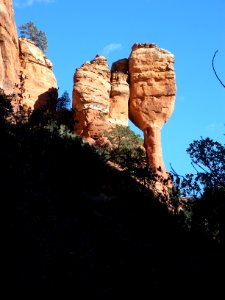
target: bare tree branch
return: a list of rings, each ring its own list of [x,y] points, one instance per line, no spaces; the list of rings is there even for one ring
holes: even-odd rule
[[[214,66],[214,60],[216,55],[218,51],[219,50],[216,50],[213,57],[212,62],[212,67],[216,77],[224,88],[225,88],[225,86],[217,74]]]

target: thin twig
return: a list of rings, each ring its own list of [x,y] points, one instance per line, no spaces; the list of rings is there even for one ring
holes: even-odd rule
[[[214,60],[216,55],[218,51],[219,50],[216,50],[213,57],[212,62],[212,67],[216,77],[224,88],[225,88],[225,86],[217,74],[217,73],[214,66]]]

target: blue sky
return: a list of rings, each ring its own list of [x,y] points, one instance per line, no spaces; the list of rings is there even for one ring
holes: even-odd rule
[[[186,150],[188,146],[193,140],[208,136],[224,144],[225,122],[225,90],[216,78],[211,67],[212,58],[215,51],[219,50],[215,59],[215,65],[217,72],[221,79],[225,84],[225,0],[141,0],[137,1],[129,0],[114,0],[110,2],[101,0],[63,0],[13,0],[17,27],[32,20],[38,28],[46,33],[49,45],[47,53],[54,65],[54,72],[57,79],[60,95],[66,90],[72,95],[73,80],[74,70],[86,61],[93,59],[97,53],[105,55],[108,59],[109,67],[113,61],[129,56],[132,45],[136,42],[141,43],[150,42],[155,43],[161,48],[167,49],[175,55],[175,65],[177,88],[177,92],[175,108],[173,115],[163,128],[162,135],[163,155],[167,170],[170,170],[170,162],[178,173],[183,174],[193,171]],[[131,128],[139,133],[132,124],[129,124]]]

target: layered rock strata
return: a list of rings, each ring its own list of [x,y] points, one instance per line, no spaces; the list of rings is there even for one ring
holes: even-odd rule
[[[174,66],[174,56],[168,51],[158,48],[153,44],[134,44],[129,60],[130,88],[129,117],[133,123],[144,132],[144,142],[150,165],[155,169],[161,168],[162,173],[166,172],[162,156],[161,137],[161,128],[170,117],[174,109],[176,89]]]

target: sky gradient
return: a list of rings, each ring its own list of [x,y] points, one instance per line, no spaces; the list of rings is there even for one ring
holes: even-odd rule
[[[225,0],[190,0],[186,1],[174,0],[114,0],[110,2],[99,0],[84,0],[80,1],[72,0],[13,0],[17,27],[32,20],[38,28],[46,33],[48,44],[47,55],[54,65],[53,71],[57,79],[60,94],[67,90],[72,99],[73,77],[75,70],[85,62],[94,58],[96,54],[102,54],[108,58],[108,63],[110,67],[112,62],[129,56],[133,43],[155,43],[160,47],[172,52],[175,56],[175,66],[177,89],[175,108],[173,115],[163,128],[162,135],[163,155],[167,170],[170,170],[170,163],[178,173],[183,174],[194,171],[190,164],[190,160],[186,152],[188,145],[194,140],[204,137],[210,137],[224,144],[225,122],[225,90],[214,75],[211,64],[215,51],[219,50],[215,59],[215,65],[217,72],[224,84],[225,81]],[[140,133],[131,123],[130,125],[132,129]]]

